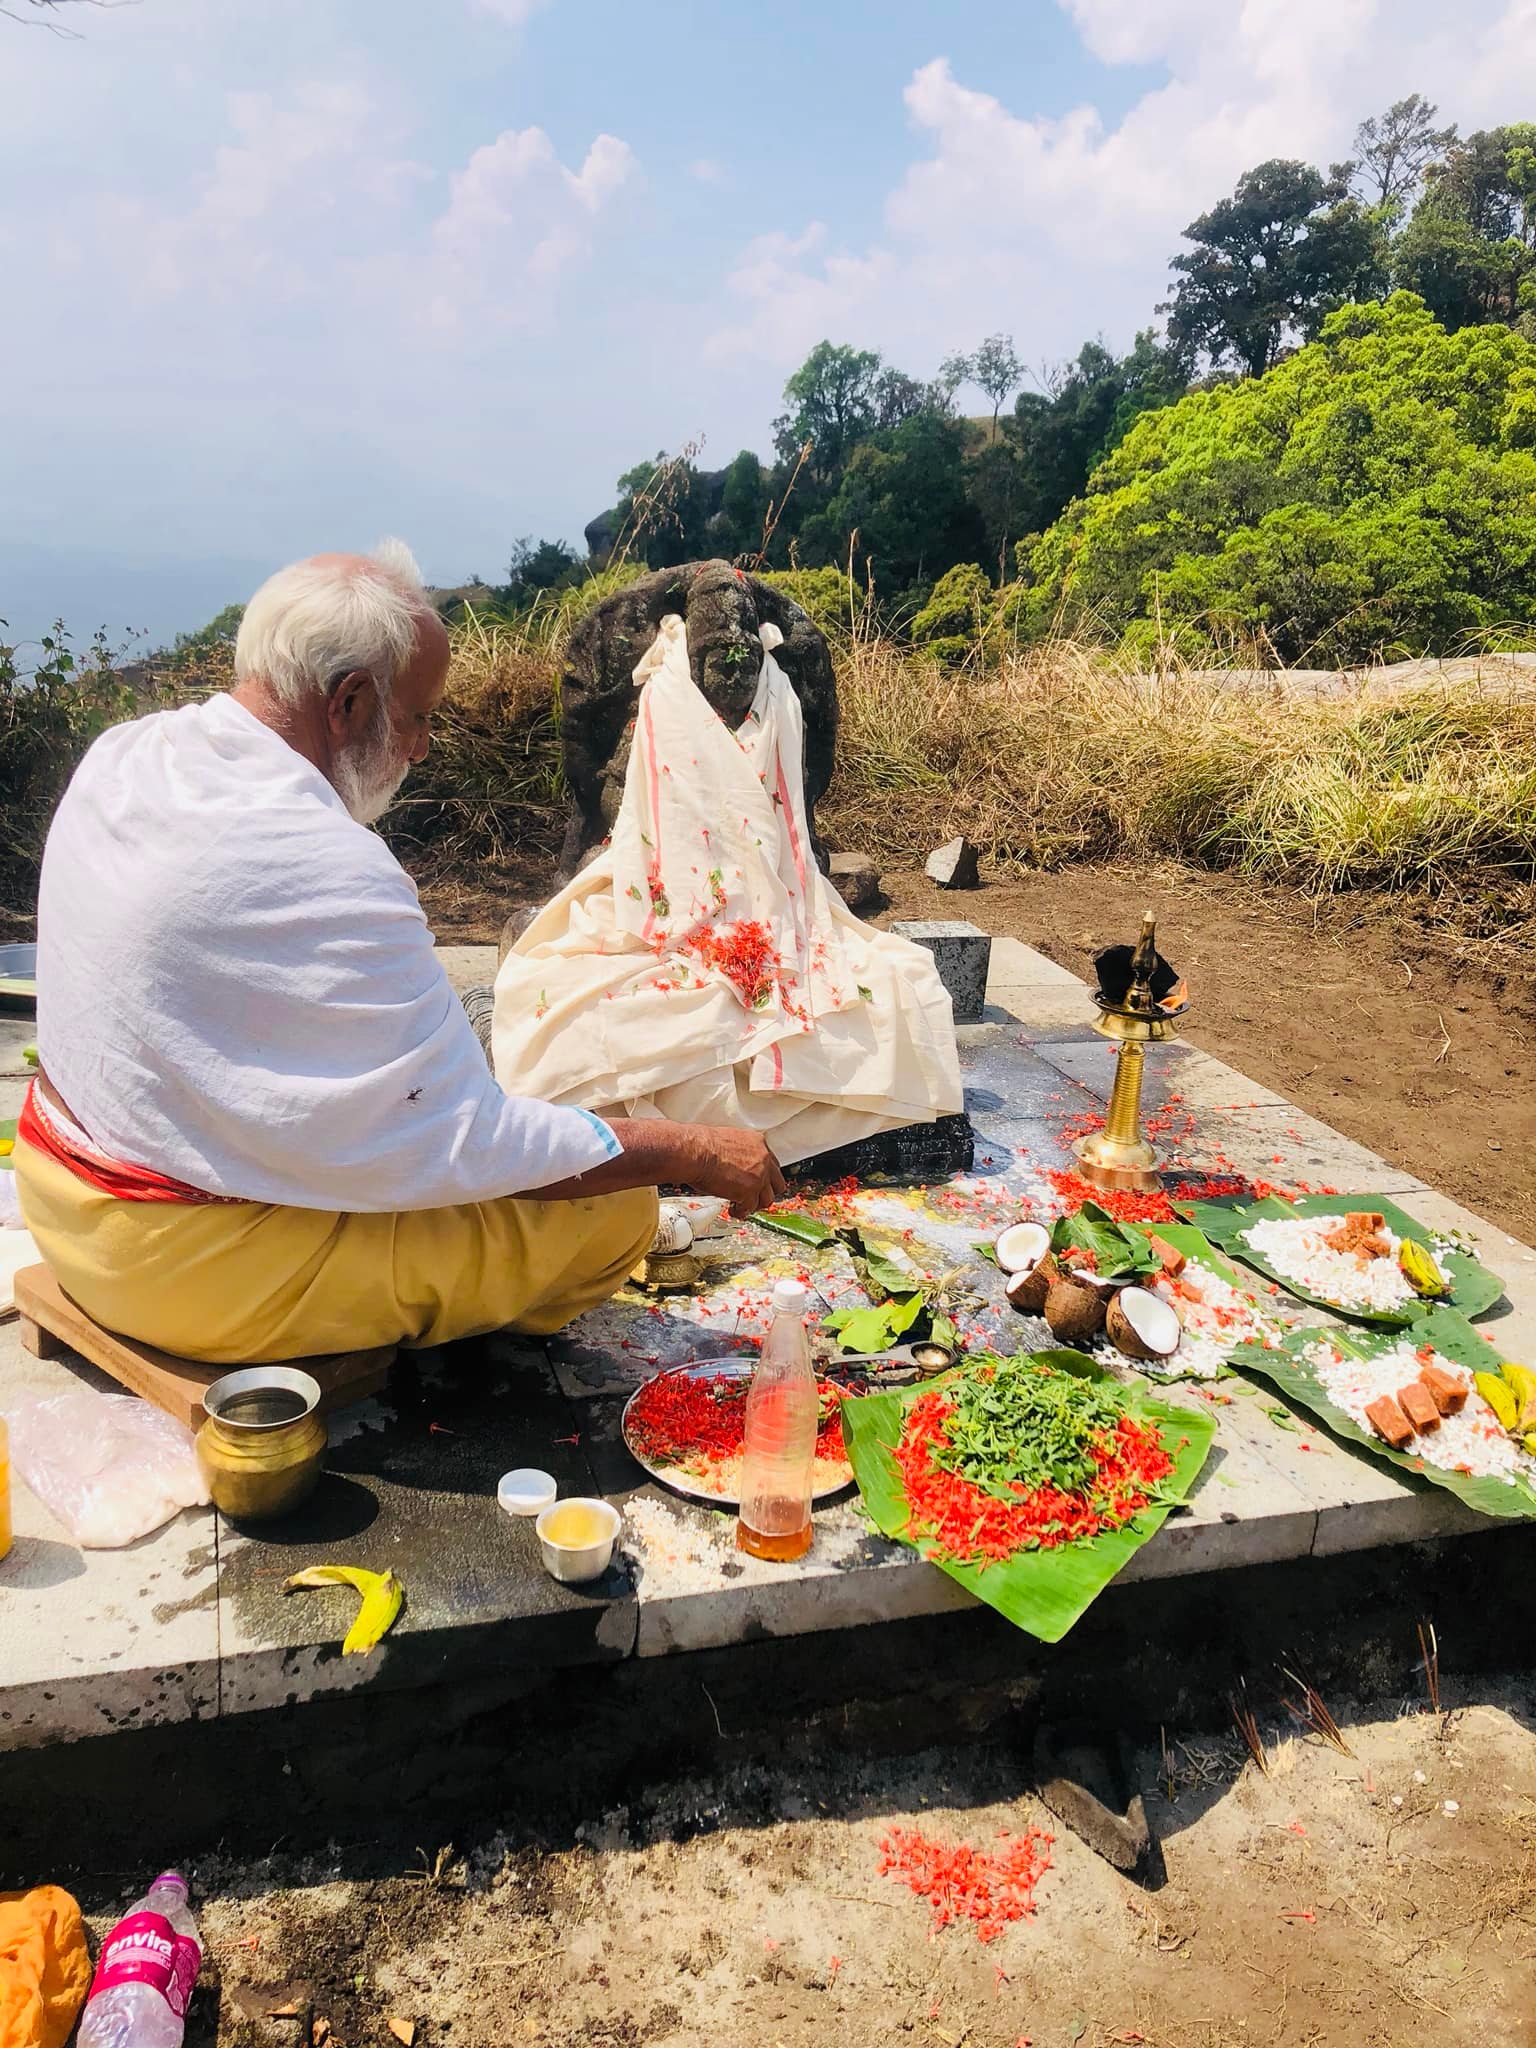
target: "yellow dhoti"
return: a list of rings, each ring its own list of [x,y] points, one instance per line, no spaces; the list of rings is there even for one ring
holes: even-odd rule
[[[17,1145],[14,1162],[25,1221],[64,1291],[104,1329],[210,1364],[264,1362],[395,1343],[424,1347],[505,1328],[547,1335],[610,1296],[651,1246],[658,1216],[655,1190],[636,1190],[571,1201],[542,1201],[524,1197],[392,1214],[335,1214],[273,1205],[130,1202],[102,1193],[24,1142]]]

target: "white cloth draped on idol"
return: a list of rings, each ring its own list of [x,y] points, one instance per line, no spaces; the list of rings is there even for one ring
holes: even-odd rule
[[[503,1089],[602,1112],[761,1129],[788,1165],[884,1131],[959,1112],[962,1099],[951,1004],[928,952],[854,918],[814,864],[803,805],[801,707],[774,655],[779,630],[764,625],[761,675],[752,710],[732,733],[692,681],[683,620],[668,616],[635,674],[642,688],[623,798],[609,845],[534,918],[498,973],[491,1047]]]

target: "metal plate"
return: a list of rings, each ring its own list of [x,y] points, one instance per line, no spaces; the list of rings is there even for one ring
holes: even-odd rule
[[[35,1005],[37,993],[36,974],[38,948],[34,944],[0,944],[0,1006],[29,1008]]]
[[[656,1464],[638,1449],[631,1430],[631,1412],[643,1388],[637,1388],[626,1402],[621,1421],[623,1440],[633,1458],[651,1478],[674,1492],[707,1505],[731,1509],[740,1508],[739,1495],[708,1490],[680,1468]],[[684,1375],[693,1379],[725,1378],[750,1380],[757,1361],[743,1357],[699,1361],[655,1374],[645,1387],[664,1377]],[[854,1484],[851,1471],[847,1480],[813,1493],[812,1507],[823,1505],[846,1493]]]

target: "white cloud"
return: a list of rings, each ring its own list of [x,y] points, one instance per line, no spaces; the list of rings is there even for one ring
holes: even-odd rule
[[[521,27],[536,12],[546,4],[548,0],[474,0],[480,10],[496,17],[513,27]]]
[[[506,317],[521,318],[527,309],[514,289],[520,277],[546,284],[589,254],[597,218],[636,172],[636,158],[627,144],[608,134],[597,136],[577,171],[563,166],[547,133],[538,127],[507,131],[477,150],[450,182],[449,204],[432,227],[434,253],[440,272],[433,316],[439,328],[481,313],[488,300],[498,300]]]
[[[721,183],[724,174],[721,166],[717,161],[707,158],[701,158],[693,161],[688,167],[689,175],[698,182],[711,185]]]
[[[1052,118],[1021,114],[958,78],[945,58],[926,63],[910,79],[904,101],[923,150],[887,199],[883,234],[865,249],[834,247],[821,227],[762,236],[725,281],[738,310],[712,333],[707,351],[718,358],[760,356],[788,366],[823,334],[879,345],[906,367],[922,373],[947,349],[999,328],[1011,330],[1032,361],[1058,359],[1098,330],[1120,345],[1152,318],[1185,224],[1229,190],[1241,171],[1274,154],[1326,163],[1346,155],[1357,121],[1411,90],[1429,91],[1462,126],[1525,116],[1536,81],[1536,0],[1469,0],[1452,24],[1438,0],[1058,0],[1101,61],[1161,66],[1167,75],[1112,125],[1089,103]]]

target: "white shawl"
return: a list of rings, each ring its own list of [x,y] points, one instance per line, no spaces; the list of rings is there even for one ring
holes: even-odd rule
[[[378,1213],[452,1205],[536,1189],[590,1169],[619,1151],[613,1133],[588,1115],[503,1095],[436,955],[414,886],[377,834],[355,823],[319,771],[229,696],[112,728],[91,747],[61,802],[47,841],[39,898],[38,1039],[42,1066],[89,1138],[112,1157],[171,1176],[209,1193],[325,1211]]]
[[[597,1110],[760,1129],[786,1164],[885,1129],[927,1121],[963,1106],[951,1004],[927,951],[855,920],[814,864],[803,802],[801,706],[772,652],[782,636],[767,625],[757,697],[738,733],[728,730],[691,679],[683,620],[670,616],[635,673],[643,686],[621,808],[609,846],[540,912],[501,967],[496,986],[492,1051],[502,1086]],[[744,971],[754,944],[767,937],[773,960],[756,979]]]

